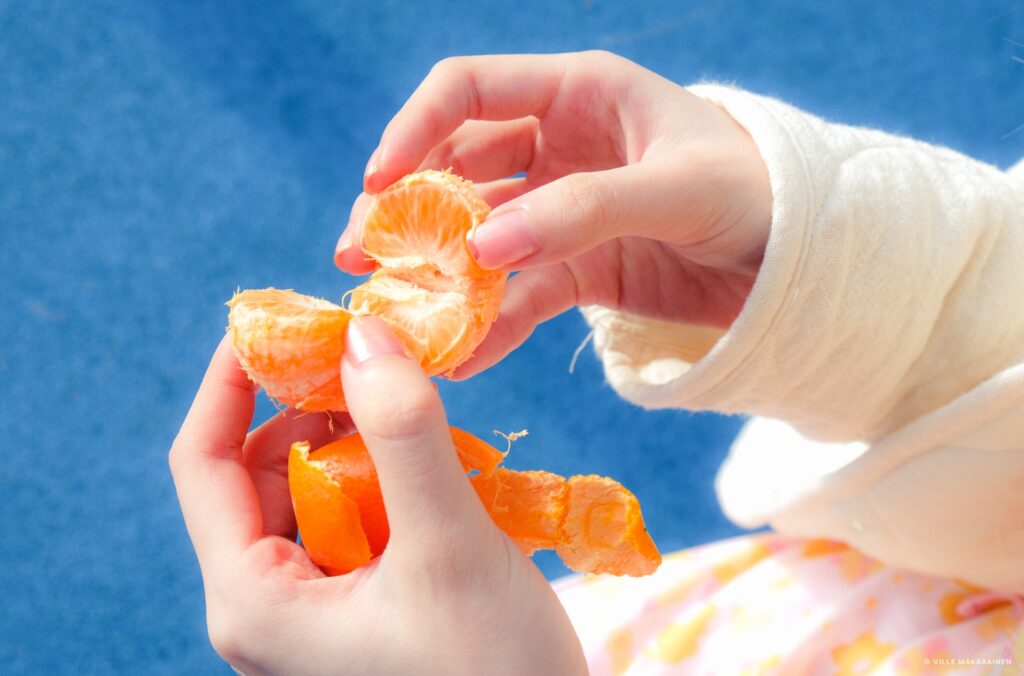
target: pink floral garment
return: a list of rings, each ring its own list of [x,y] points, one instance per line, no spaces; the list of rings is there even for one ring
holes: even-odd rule
[[[946,580],[889,568],[841,543],[824,540],[798,540],[768,533],[727,540],[668,555],[657,574],[639,579],[604,576],[571,576],[553,583],[584,645],[592,674],[952,674],[1024,674],[1024,599],[994,594],[957,580]]]

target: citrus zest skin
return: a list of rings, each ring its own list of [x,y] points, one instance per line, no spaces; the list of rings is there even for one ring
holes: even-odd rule
[[[528,555],[540,549],[555,549],[568,567],[579,572],[640,576],[652,573],[660,565],[661,557],[644,525],[639,503],[633,494],[612,479],[591,475],[566,478],[545,471],[514,471],[499,466],[504,454],[467,432],[451,426],[452,439],[465,471],[476,473],[469,479],[493,521]],[[376,472],[363,440],[358,434],[331,443],[310,453],[306,442],[293,443],[289,458],[289,485],[301,539],[312,560],[330,574],[343,574],[368,563],[383,552],[390,534]]]

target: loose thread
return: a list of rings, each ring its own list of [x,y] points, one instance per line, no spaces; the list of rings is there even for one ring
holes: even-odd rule
[[[493,433],[502,437],[506,440],[507,444],[506,455],[510,452],[512,443],[521,438],[528,436],[528,429],[524,429],[518,432],[512,432],[508,434],[502,432],[498,430],[493,430]]]
[[[574,373],[575,366],[583,350],[590,342],[593,339],[595,331],[591,330],[577,348],[575,349],[567,372],[571,375]]]

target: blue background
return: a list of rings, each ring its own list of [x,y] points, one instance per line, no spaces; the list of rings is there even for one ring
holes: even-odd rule
[[[434,62],[451,54],[604,48],[619,52],[683,84],[709,77],[778,96],[838,121],[879,127],[948,145],[1003,167],[1024,154],[1024,133],[1006,136],[1024,121],[1024,65],[1013,60],[1024,40],[1024,4],[1010,0],[967,2],[635,2],[522,0],[512,3],[278,1],[274,2],[0,2],[0,396],[0,524],[0,671],[7,673],[226,673],[206,641],[200,574],[183,528],[165,456],[226,321],[224,304],[236,287],[288,287],[337,300],[356,281],[335,270],[330,255],[381,129]],[[741,420],[680,412],[646,413],[615,398],[590,350],[569,376],[568,361],[587,328],[572,312],[540,328],[528,344],[500,366],[468,383],[441,385],[451,420],[480,434],[528,427],[532,435],[515,445],[510,466],[613,475],[638,493],[656,540],[666,551],[735,533],[714,504],[711,478]],[[550,556],[538,560],[549,576],[562,571]],[[259,418],[273,412],[264,400]]]

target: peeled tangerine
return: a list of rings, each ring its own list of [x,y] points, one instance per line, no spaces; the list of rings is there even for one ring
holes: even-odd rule
[[[568,479],[544,471],[516,471],[498,467],[504,457],[501,452],[469,433],[452,426],[452,439],[465,471],[475,473],[470,480],[493,520],[528,555],[539,549],[555,549],[568,568],[582,572],[638,576],[650,574],[660,565],[661,557],[645,527],[637,498],[619,483],[600,476],[574,476]],[[311,452],[307,442],[297,442],[291,446],[288,469],[290,491],[301,539],[312,560],[332,575],[344,574],[366,564],[383,552],[389,537],[388,523],[374,465],[360,435],[352,435]]]
[[[498,313],[507,273],[482,269],[474,260],[465,241],[468,234],[483,221],[490,209],[469,182],[449,172],[425,171],[407,176],[377,195],[367,210],[362,227],[362,249],[379,267],[370,279],[353,291],[349,308],[288,290],[268,289],[237,292],[229,303],[229,330],[238,359],[248,374],[271,397],[289,406],[308,411],[346,410],[338,371],[347,323],[353,316],[373,314],[389,325],[408,352],[418,360],[428,375],[448,374],[469,358],[483,339]]]
[[[371,313],[385,322],[429,375],[448,374],[471,356],[496,318],[508,275],[479,267],[468,250],[466,236],[488,216],[489,208],[468,182],[448,172],[426,171],[405,177],[376,196],[366,212],[361,235],[362,249],[378,268],[371,278],[353,291],[349,309],[286,289],[243,290],[231,299],[228,328],[238,360],[249,375],[271,397],[289,406],[308,411],[346,410],[339,372],[347,324],[354,317]],[[467,471],[476,470],[471,482],[495,522],[528,554],[540,548],[556,549],[570,569],[642,576],[654,571],[661,557],[645,529],[637,499],[617,482],[597,476],[562,477],[545,472],[519,472],[497,467],[504,455],[481,440],[452,427],[453,441]],[[289,486],[302,539],[312,559],[332,575],[352,571],[383,551],[389,537],[388,525],[374,467],[360,437],[352,436],[310,453],[308,444],[294,443],[289,459]]]

